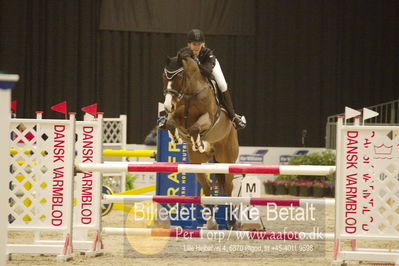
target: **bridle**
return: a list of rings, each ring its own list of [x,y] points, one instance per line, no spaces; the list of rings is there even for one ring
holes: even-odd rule
[[[183,75],[183,79],[184,79],[184,75],[183,74],[184,68],[182,67],[178,69],[173,71],[167,70],[168,69],[164,68],[164,74],[169,83],[170,82],[171,82],[175,76],[179,75]],[[167,95],[165,94],[170,94],[174,97],[178,98],[179,100],[183,97],[181,92],[178,91],[173,89],[169,86],[166,88],[165,88],[163,93],[165,97]]]
[[[168,87],[164,89],[164,97],[168,94],[170,94],[177,99],[177,102],[180,102],[183,98],[184,102],[184,125],[186,129],[188,126],[188,116],[189,110],[190,100],[194,98],[208,88],[205,86],[200,90],[196,92],[192,93],[189,93],[185,92],[187,89],[186,85],[182,87],[181,91],[177,91],[169,86]],[[184,75],[184,68],[182,67],[178,69],[173,71],[170,71],[165,68],[164,67],[164,72],[166,79],[170,82],[172,81],[174,77],[178,75],[182,75],[183,80],[182,84],[186,84],[186,75]]]

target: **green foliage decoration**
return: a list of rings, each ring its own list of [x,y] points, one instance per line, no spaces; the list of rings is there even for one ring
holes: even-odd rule
[[[290,158],[288,165],[320,165],[322,166],[335,165],[336,157],[335,153],[331,150],[323,150],[325,151],[311,153]],[[276,180],[293,180],[324,181],[335,182],[335,175],[326,176],[309,176],[287,175],[279,175]]]

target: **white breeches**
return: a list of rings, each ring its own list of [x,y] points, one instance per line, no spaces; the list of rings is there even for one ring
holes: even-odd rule
[[[219,88],[222,93],[226,91],[227,91],[228,88],[227,83],[225,79],[221,68],[219,63],[217,59],[215,61],[215,65],[213,69],[212,73],[217,83]]]

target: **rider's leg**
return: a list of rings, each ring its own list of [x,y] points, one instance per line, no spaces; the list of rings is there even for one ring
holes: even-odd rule
[[[215,79],[222,94],[223,99],[222,100],[223,104],[227,111],[229,117],[232,121],[236,129],[240,129],[245,128],[246,124],[245,117],[240,116],[236,114],[234,108],[230,93],[229,92],[226,81],[225,79],[219,63],[217,59],[214,67],[212,73]]]

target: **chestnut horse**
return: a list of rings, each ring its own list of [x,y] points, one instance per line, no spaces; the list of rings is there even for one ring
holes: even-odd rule
[[[214,88],[208,78],[202,75],[198,65],[188,54],[172,58],[168,58],[163,76],[165,101],[164,106],[168,116],[166,127],[173,142],[179,144],[184,142],[188,144],[188,152],[190,162],[197,163],[205,163],[212,159],[216,162],[221,163],[235,163],[238,156],[239,146],[237,132],[225,111],[219,106]],[[215,174],[217,182],[227,196],[231,196],[233,188],[233,174]],[[205,174],[196,174],[197,179],[202,186],[205,196],[211,196],[211,186],[210,181]]]

